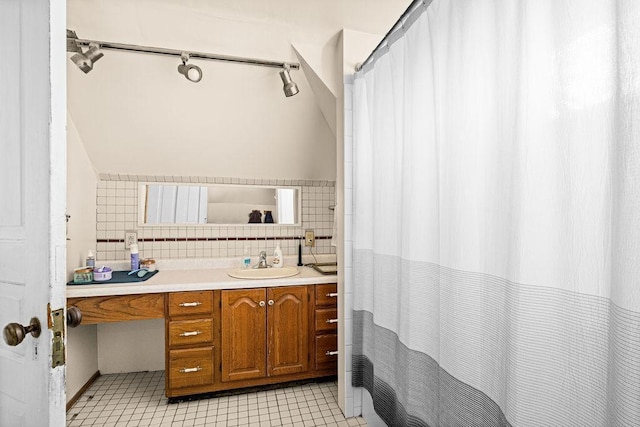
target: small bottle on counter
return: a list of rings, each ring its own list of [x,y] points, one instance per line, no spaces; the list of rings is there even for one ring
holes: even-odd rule
[[[251,260],[250,256],[250,252],[249,247],[245,246],[242,261],[242,265],[241,263],[242,268],[246,268],[245,269],[250,267]]]
[[[139,252],[138,245],[136,244],[131,244],[130,247],[131,270],[132,271],[139,269]]]
[[[94,254],[92,250],[89,250],[85,261],[85,266],[87,267],[91,267],[91,269],[95,268],[95,258]]]
[[[282,252],[279,245],[279,242],[278,242],[274,251],[274,257],[272,263],[272,267],[277,268],[281,268],[283,265]]]

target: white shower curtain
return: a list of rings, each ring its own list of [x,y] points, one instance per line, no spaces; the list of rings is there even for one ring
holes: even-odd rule
[[[466,426],[640,426],[640,0],[432,0],[421,4],[355,77],[353,106],[354,168],[354,289],[353,386],[363,386],[371,393],[377,413],[391,425]]]

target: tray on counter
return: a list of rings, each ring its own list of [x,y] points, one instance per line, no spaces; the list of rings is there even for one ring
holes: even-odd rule
[[[112,277],[110,280],[102,281],[93,281],[85,283],[76,283],[72,281],[67,283],[67,285],[82,285],[105,284],[130,283],[146,281],[158,273],[158,270],[151,272],[149,272],[142,277],[138,277],[136,274],[128,275],[129,271],[112,271]]]
[[[308,266],[310,266],[320,273],[326,275],[336,275],[337,273],[337,263],[335,262],[328,262],[326,263],[318,263],[308,264]]]

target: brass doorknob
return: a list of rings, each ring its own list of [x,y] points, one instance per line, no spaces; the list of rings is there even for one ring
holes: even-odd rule
[[[34,338],[40,337],[41,329],[40,321],[35,317],[30,320],[30,324],[26,327],[18,323],[10,323],[6,325],[3,331],[3,336],[6,343],[10,346],[16,346],[23,341],[27,334],[31,333]]]
[[[66,317],[66,322],[67,326],[72,327],[76,327],[80,325],[82,321],[82,313],[80,309],[74,306],[73,307],[69,307],[67,310]]]

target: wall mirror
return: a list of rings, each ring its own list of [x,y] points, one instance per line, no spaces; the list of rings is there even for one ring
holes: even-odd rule
[[[301,209],[301,187],[278,187],[249,185],[215,184],[200,185],[176,183],[146,183],[140,185],[138,190],[139,206],[139,226],[210,225],[300,225]]]

